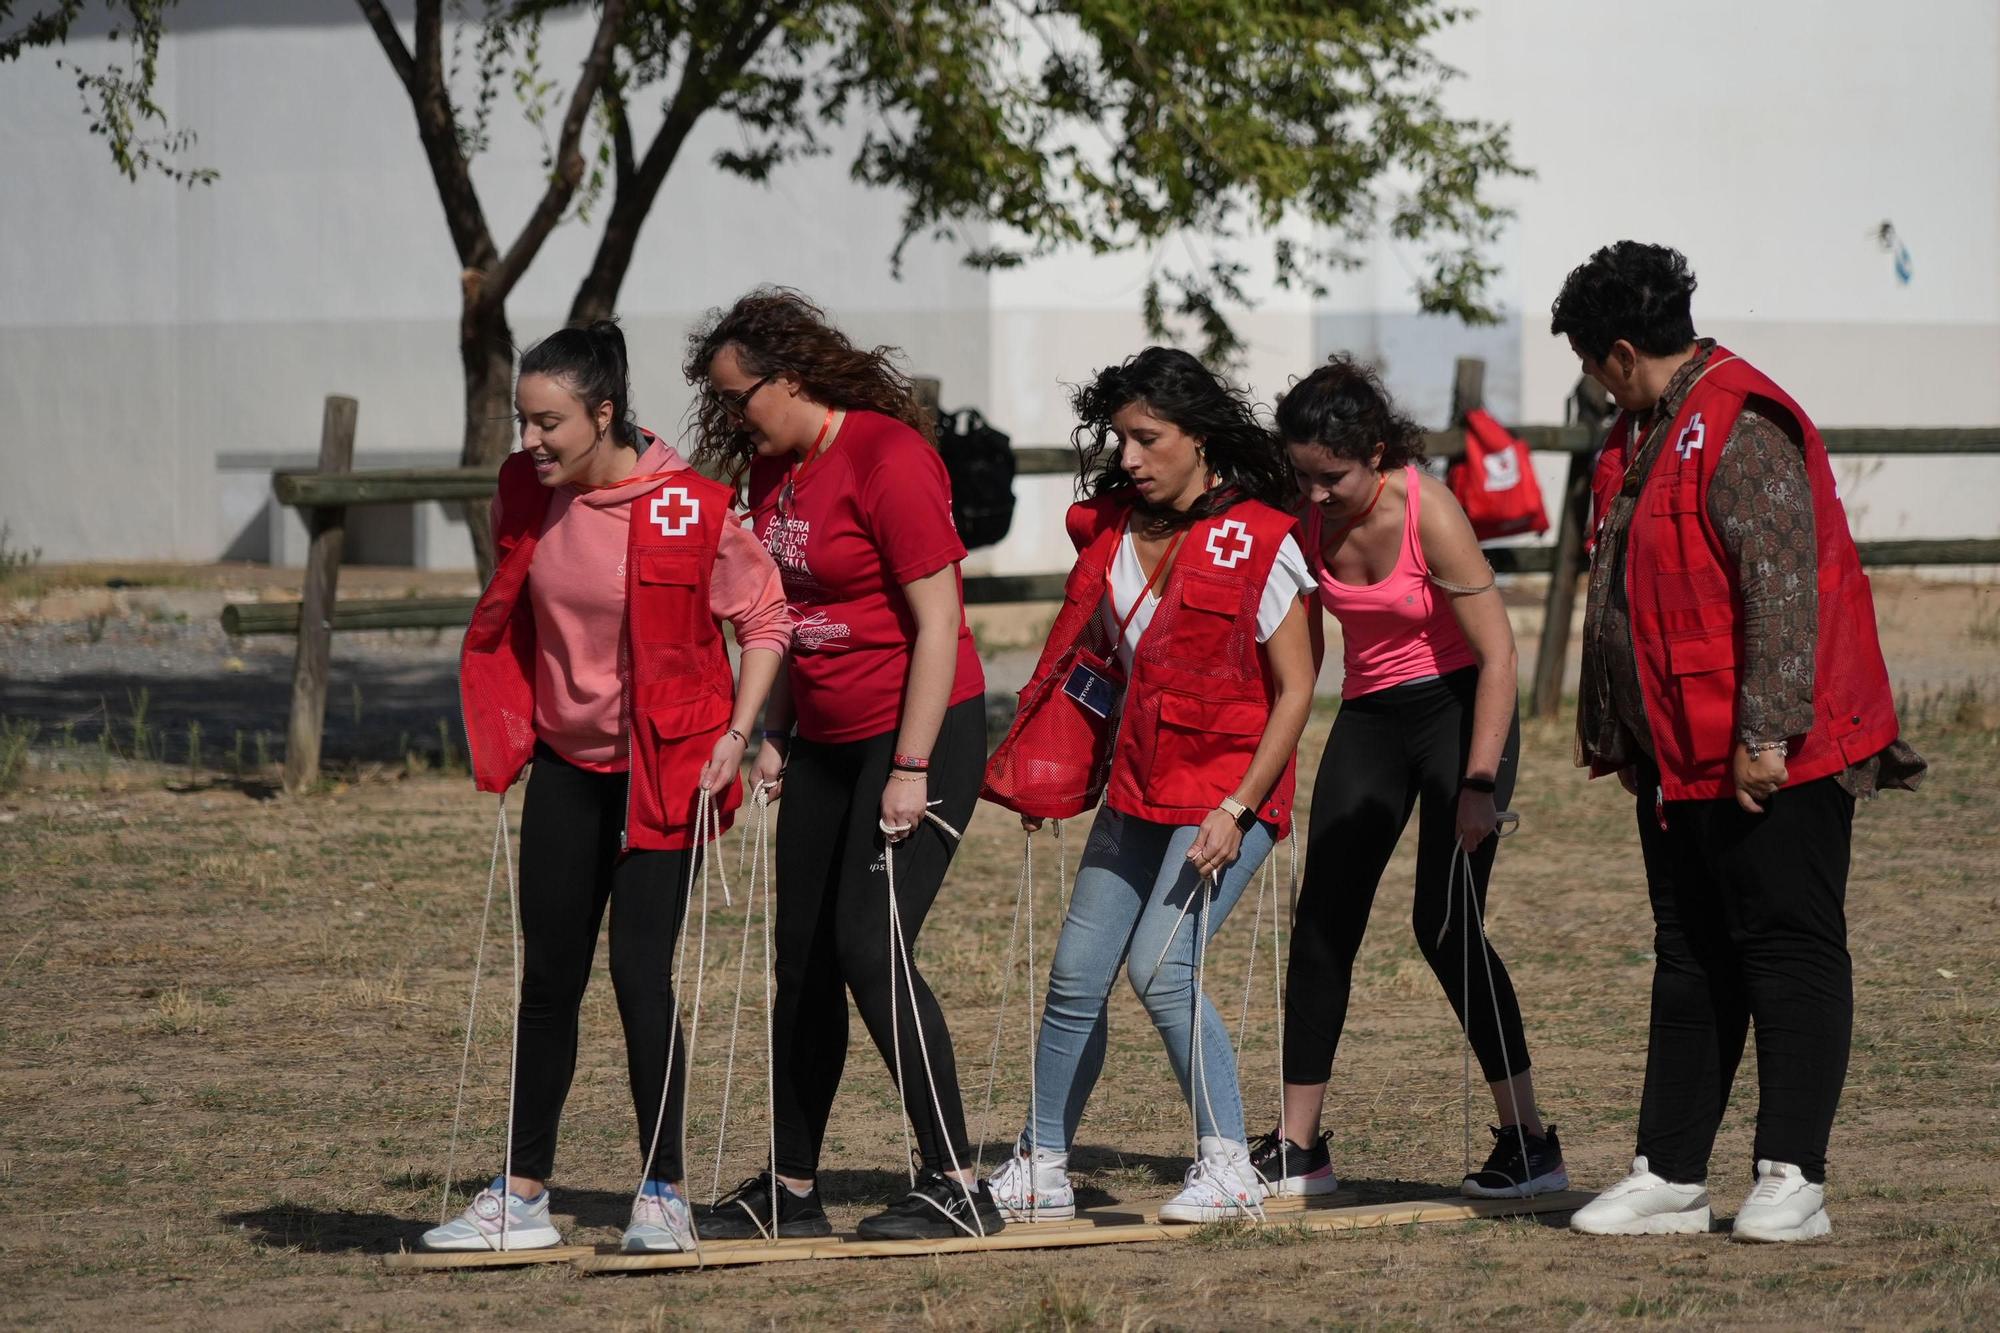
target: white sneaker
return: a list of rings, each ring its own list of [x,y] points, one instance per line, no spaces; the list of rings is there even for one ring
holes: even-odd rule
[[[1185,1173],[1183,1192],[1159,1208],[1159,1221],[1201,1223],[1263,1217],[1261,1202],[1266,1185],[1249,1160],[1248,1150],[1245,1144],[1205,1135],[1199,1141],[1200,1155]]]
[[[549,1248],[561,1244],[561,1236],[549,1220],[549,1191],[545,1188],[531,1201],[505,1191],[503,1178],[496,1177],[487,1188],[480,1191],[458,1218],[424,1232],[419,1244],[429,1251],[517,1251]],[[505,1224],[501,1221],[504,1195]]]
[[[1634,1159],[1632,1172],[1574,1213],[1569,1226],[1579,1232],[1598,1235],[1693,1234],[1709,1231],[1712,1213],[1705,1185],[1672,1183],[1651,1172],[1644,1156]]]
[[[1074,1191],[1067,1173],[1067,1153],[1035,1148],[1032,1159],[1017,1149],[987,1181],[994,1202],[1009,1222],[1039,1222],[1069,1220],[1076,1214]]]
[[[1734,1239],[1753,1242],[1785,1242],[1813,1239],[1827,1235],[1833,1228],[1824,1207],[1824,1186],[1806,1181],[1799,1166],[1764,1159],[1757,1162],[1758,1181],[1738,1211],[1731,1234]]]
[[[696,1248],[689,1206],[678,1193],[659,1188],[656,1182],[649,1181],[633,1204],[629,1223],[622,1236],[621,1249],[629,1253],[671,1253],[689,1251]]]

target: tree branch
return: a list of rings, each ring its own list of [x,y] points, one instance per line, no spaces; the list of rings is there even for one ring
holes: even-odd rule
[[[385,6],[378,0],[357,0],[358,5],[374,31],[393,69],[407,90],[414,94],[415,65],[412,57]]]
[[[578,147],[591,104],[605,85],[624,20],[625,0],[605,0],[596,36],[573,89],[554,156],[554,170],[543,195],[512,245],[487,277],[487,287],[494,299],[503,299],[520,278],[562,216],[583,177],[584,163]]]

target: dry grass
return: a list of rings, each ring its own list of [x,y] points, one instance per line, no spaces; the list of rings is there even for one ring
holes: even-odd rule
[[[127,772],[122,788],[36,771],[0,812],[0,1182],[9,1192],[5,1323],[27,1325],[414,1326],[490,1318],[537,1327],[933,1326],[1032,1329],[1471,1324],[1583,1327],[1639,1322],[1936,1326],[1984,1323],[2000,1300],[2000,984],[2000,739],[1980,704],[1941,694],[1921,714],[1916,739],[1936,767],[1930,788],[1861,811],[1849,905],[1858,999],[1854,1063],[1834,1146],[1833,1239],[1799,1251],[1733,1246],[1721,1237],[1598,1243],[1534,1222],[1492,1222],[1329,1237],[1214,1227],[1195,1243],[588,1279],[558,1268],[391,1278],[375,1261],[435,1220],[492,810],[459,779],[381,776],[303,801],[274,801]],[[1525,829],[1501,856],[1490,925],[1523,994],[1544,1098],[1581,1184],[1614,1180],[1628,1163],[1644,1044],[1650,933],[1627,801],[1567,768],[1564,732],[1531,727],[1519,806]],[[1339,1170],[1371,1201],[1445,1188],[1461,1168],[1458,1034],[1409,937],[1406,845],[1380,893],[1330,1107]],[[1019,1122],[1026,1080],[1020,977],[1016,972],[993,1117],[979,1116],[1019,863],[1020,835],[990,809],[980,815],[920,947],[954,1026],[975,1136],[1000,1144]],[[1110,1059],[1075,1155],[1086,1204],[1163,1197],[1178,1179],[1189,1130],[1152,1030],[1125,989],[1114,997]],[[637,1155],[609,981],[600,973],[584,1006],[584,1046],[563,1137],[556,1212],[577,1240],[609,1240],[621,1224]],[[858,1025],[829,1140],[826,1187],[844,1222],[897,1192],[902,1142],[889,1085]],[[493,1169],[504,1114],[506,931],[495,919],[457,1182],[467,1186]],[[739,914],[717,907],[690,1132],[692,1180],[709,1187]],[[761,1021],[747,1013],[723,1185],[752,1170],[762,1133]],[[1244,1078],[1256,1128],[1269,1119],[1275,1094],[1273,1007],[1267,970],[1253,993]],[[1745,1187],[1755,1068],[1746,1068],[1714,1162],[1724,1212]],[[1249,901],[1215,947],[1211,990],[1234,1028],[1248,948]],[[1039,973],[1056,926],[1053,846],[1043,842]]]

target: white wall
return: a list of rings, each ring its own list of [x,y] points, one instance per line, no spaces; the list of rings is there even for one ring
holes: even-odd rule
[[[1378,359],[1403,405],[1431,424],[1443,420],[1455,356],[1486,356],[1489,403],[1510,420],[1557,420],[1576,367],[1545,315],[1564,274],[1598,245],[1628,235],[1679,245],[1700,273],[1696,320],[1784,381],[1824,425],[2000,424],[2000,7],[1987,0],[1933,0],[1888,11],[1863,0],[1691,0],[1664,23],[1651,11],[1572,0],[1489,0],[1486,13],[1442,35],[1436,49],[1468,74],[1449,94],[1458,112],[1509,121],[1517,157],[1538,174],[1502,188],[1520,215],[1496,250],[1503,323],[1480,331],[1416,313],[1408,288],[1420,255],[1388,243],[1320,303],[1276,292],[1247,318],[1246,384],[1264,401],[1336,347]],[[457,270],[402,90],[347,0],[273,0],[255,7],[187,0],[161,53],[160,101],[203,136],[193,158],[223,173],[202,190],[120,179],[84,126],[69,79],[43,54],[0,71],[0,453],[9,465],[0,521],[50,559],[216,556],[244,526],[242,497],[225,498],[219,455],[311,455],[324,393],[359,397],[361,456],[453,454],[458,436]],[[937,245],[913,244],[902,283],[887,276],[899,203],[850,184],[842,153],[783,169],[768,189],[719,176],[705,162],[733,133],[712,123],[697,133],[648,226],[622,299],[642,419],[672,432],[688,399],[677,364],[689,321],[758,281],[790,282],[818,295],[859,338],[905,345],[915,369],[943,376],[947,405],[976,404],[1021,444],[1062,443],[1070,426],[1064,387],[1143,345],[1137,304],[1147,258],[1063,256],[991,276],[966,271]],[[1994,535],[2000,458],[1850,463],[1849,499],[1862,535]],[[511,303],[522,342],[559,323],[594,238],[575,223],[555,235]],[[502,102],[495,149],[477,171],[497,231],[508,238],[529,206],[540,150]],[[1063,479],[1024,480],[1019,531],[974,566],[1017,571],[1060,564]],[[1872,232],[1891,219],[1914,251],[1915,281],[1900,286]],[[582,33],[575,21],[551,32],[550,69],[570,68]],[[98,38],[77,38],[71,56],[115,58]],[[1561,459],[1538,459],[1545,487],[1559,486]]]

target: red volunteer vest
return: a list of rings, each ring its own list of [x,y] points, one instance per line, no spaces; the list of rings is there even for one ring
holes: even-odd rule
[[[1105,804],[1125,814],[1169,825],[1197,824],[1234,792],[1246,772],[1269,717],[1276,686],[1257,636],[1257,606],[1282,540],[1296,526],[1293,517],[1248,499],[1190,529],[1160,592],[1159,606],[1138,646],[1123,698]],[[1065,520],[1080,555],[1065,585],[1064,601],[1024,698],[1033,691],[1097,619],[1131,504],[1129,497],[1112,495],[1072,505]],[[1276,825],[1280,839],[1290,831],[1296,763],[1295,756],[1258,809],[1259,817]]]
[[[733,498],[729,489],[686,469],[633,499],[626,564],[626,622],[620,669],[625,685],[622,710],[630,763],[624,844],[628,850],[676,850],[691,845],[699,774],[728,723],[733,704],[733,679],[722,638],[709,608],[709,579]],[[475,608],[461,654],[461,696],[473,772],[478,790],[500,792],[512,785],[531,758],[534,741],[535,622],[524,589],[550,498],[524,453],[508,457],[500,469],[501,525],[495,534],[499,565]],[[741,800],[740,782],[733,779],[716,800],[723,831]]]
[[[1870,582],[1862,570],[1822,439],[1804,412],[1782,389],[1747,363],[1719,346],[1673,422],[1637,499],[1628,544],[1625,575],[1640,682],[1665,799],[1720,799],[1735,794],[1729,762],[1738,738],[1736,703],[1742,656],[1742,608],[1734,572],[1708,514],[1708,489],[1718,460],[1748,396],[1768,400],[1790,413],[1802,432],[1817,540],[1818,610],[1813,726],[1787,757],[1788,786],[1827,777],[1880,752],[1899,735],[1893,698],[1877,634]],[[1625,413],[1611,435],[1621,461],[1636,423]]]

